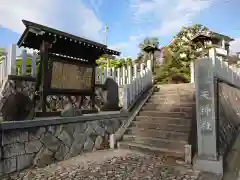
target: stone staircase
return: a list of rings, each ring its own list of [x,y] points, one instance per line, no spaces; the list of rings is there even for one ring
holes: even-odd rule
[[[155,154],[161,154],[172,157],[181,159],[184,158],[185,146],[187,144],[193,144],[193,149],[196,135],[194,133],[197,131],[190,127],[195,127],[195,89],[193,84],[169,84],[167,85],[161,85],[157,87],[157,89],[142,108],[132,123],[128,128],[122,139],[119,143],[119,148],[129,148],[142,151],[151,152]]]

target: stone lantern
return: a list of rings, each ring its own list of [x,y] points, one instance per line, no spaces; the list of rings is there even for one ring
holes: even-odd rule
[[[155,65],[154,67],[155,63],[154,54],[156,51],[160,51],[160,49],[150,44],[148,44],[144,46],[143,49],[143,50],[149,54],[150,56],[152,71],[153,73],[154,71],[154,69]]]

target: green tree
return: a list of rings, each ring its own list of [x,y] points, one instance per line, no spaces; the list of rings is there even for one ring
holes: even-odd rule
[[[133,61],[132,59],[128,57],[128,58],[125,59],[125,65],[132,65]]]
[[[195,35],[199,33],[208,31],[208,28],[203,26],[199,24],[198,24],[188,27],[183,27],[180,31],[174,38],[172,42],[168,47],[164,48],[164,60],[159,73],[157,77],[157,82],[164,83],[171,83],[172,81],[176,81],[177,78],[181,81],[188,82],[190,79],[190,65],[191,61],[194,61],[205,54],[206,50],[204,49],[204,45],[199,42],[196,43],[192,41],[192,39]],[[198,48],[203,48],[203,50],[201,51],[197,51]]]
[[[186,62],[187,64],[188,66],[190,62],[195,60],[201,56],[206,52],[204,51],[197,51],[197,49],[202,48],[205,46],[199,42],[196,43],[192,41],[192,38],[196,35],[200,33],[209,31],[207,27],[204,26],[199,24],[195,24],[195,25],[188,27],[183,27],[180,31],[174,38],[173,42],[169,45],[169,50],[170,48],[171,52],[175,54],[175,56],[180,56],[184,54],[184,56],[180,57],[182,61]]]
[[[189,73],[188,69],[183,66],[180,58],[178,57],[180,56],[175,56],[174,53],[171,52],[169,48],[164,48],[164,61],[163,63],[156,72],[155,82],[157,83],[166,84],[171,83],[175,81],[177,82],[179,81],[184,82],[188,82],[189,78],[187,77],[189,76],[188,71]]]
[[[25,75],[31,75],[32,61],[32,56],[31,54],[27,54],[26,66],[26,70]],[[22,65],[23,64],[22,53],[18,58],[17,56],[16,64],[17,70],[16,68],[17,72],[17,73],[21,73],[22,75],[21,71]],[[40,61],[40,57],[38,53],[36,56],[36,64],[37,72],[38,72]]]
[[[123,66],[123,62],[118,60],[111,60],[110,65],[111,67],[115,67],[117,70],[117,68],[121,68]]]
[[[134,61],[130,58],[125,58],[127,59],[122,58],[118,59],[114,58],[107,58],[103,56],[104,57],[100,57],[97,61],[97,64],[100,65],[104,66],[102,67],[107,67],[108,60],[109,62],[110,67],[121,68],[123,66],[132,65],[132,61]]]
[[[5,55],[5,53],[6,53],[4,48],[0,48],[0,57]]]
[[[6,55],[5,49],[4,48],[0,48],[0,64],[3,60],[4,55]]]

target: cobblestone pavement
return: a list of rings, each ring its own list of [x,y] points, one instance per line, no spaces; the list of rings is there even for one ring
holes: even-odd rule
[[[117,150],[113,150],[99,151],[83,155],[43,168],[28,170],[24,171],[19,174],[14,174],[9,177],[4,177],[2,180],[69,180],[149,180],[147,179],[156,180],[198,180],[198,173],[193,171],[186,168],[174,167],[170,167],[164,166],[164,157],[156,157],[131,151],[119,149]]]

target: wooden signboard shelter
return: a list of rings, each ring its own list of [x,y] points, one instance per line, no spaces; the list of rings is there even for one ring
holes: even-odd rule
[[[91,96],[92,107],[94,107],[95,91],[95,74],[96,60],[104,54],[113,55],[120,55],[120,52],[115,51],[107,48],[107,46],[102,44],[79,37],[48,27],[24,20],[23,21],[26,28],[19,40],[17,44],[20,47],[35,49],[40,51],[40,64],[36,80],[36,93],[40,98],[42,113],[43,116],[47,116],[51,114],[47,112],[46,101],[47,96],[51,95],[74,96]]]

